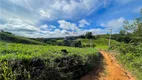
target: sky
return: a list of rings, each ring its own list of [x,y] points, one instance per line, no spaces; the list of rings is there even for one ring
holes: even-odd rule
[[[104,34],[109,33],[109,29],[113,29],[113,33],[119,33],[119,32],[123,27],[123,22],[126,20],[133,20],[138,17],[140,16],[140,10],[142,7],[142,0],[0,0],[0,30],[2,30],[7,31],[19,36],[23,36],[33,38],[43,38],[41,37],[47,38],[56,37],[75,36],[84,34],[87,32],[92,32],[94,36],[95,35],[100,34]]]

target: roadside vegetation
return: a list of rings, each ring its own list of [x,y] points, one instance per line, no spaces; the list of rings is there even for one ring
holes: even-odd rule
[[[140,17],[135,19],[133,22],[132,24],[132,22],[130,23],[129,21],[125,21],[124,24],[124,29],[121,30],[119,35],[118,33],[116,38],[116,35],[113,35],[113,39],[114,39],[121,42],[121,43],[116,44],[112,46],[112,49],[120,51],[120,53],[117,57],[118,59],[125,67],[127,69],[130,71],[131,71],[132,74],[136,76],[138,80],[141,80],[142,78],[142,13],[141,11],[141,15]]]

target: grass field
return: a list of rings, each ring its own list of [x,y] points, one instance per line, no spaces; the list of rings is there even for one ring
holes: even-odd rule
[[[108,39],[103,38],[99,38],[99,39],[92,40],[92,44],[95,44],[97,46],[94,48],[98,49],[100,49],[107,50],[108,48]],[[91,42],[87,39],[77,39],[81,41],[83,45],[91,44],[89,43]],[[118,43],[120,42],[114,41],[116,40],[111,40],[111,45],[113,45]]]

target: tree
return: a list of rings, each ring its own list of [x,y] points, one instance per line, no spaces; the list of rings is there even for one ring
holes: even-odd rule
[[[85,36],[84,35],[80,35],[79,38],[85,38]]]
[[[64,40],[63,42],[64,46],[70,46],[70,44],[69,40]]]
[[[93,38],[92,33],[93,32],[87,32],[85,35],[86,38],[91,39]]]
[[[122,36],[124,36],[126,33],[126,31],[124,30],[120,30],[119,34]]]
[[[136,29],[135,34],[140,41],[142,42],[142,23],[139,23],[138,26],[137,31]]]
[[[93,37],[92,32],[87,32],[85,35],[86,38],[90,39],[90,48],[92,45],[92,39]]]
[[[141,16],[140,17],[135,19],[134,22],[130,23],[129,21],[124,21],[124,26],[123,26],[125,31],[128,33],[126,34],[131,33],[134,39],[138,39],[137,40],[142,42],[142,8],[141,10]]]
[[[74,41],[69,45],[72,47],[82,47],[81,41]]]

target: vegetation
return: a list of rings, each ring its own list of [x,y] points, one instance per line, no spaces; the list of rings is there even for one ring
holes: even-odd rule
[[[112,46],[112,50],[113,49],[119,50],[121,54],[117,56],[118,60],[125,66],[125,68],[132,72],[137,78],[139,80],[141,80],[142,78],[142,63],[141,65],[142,61],[142,32],[141,34],[142,30],[142,15],[141,17],[136,19],[133,23],[130,23],[127,21],[124,22],[124,30],[120,32],[119,36],[117,37],[124,37],[126,38],[121,41],[124,41],[123,42],[115,44],[115,45]],[[126,43],[122,43],[124,42],[125,42]]]
[[[87,32],[85,35],[86,38],[91,39],[93,38],[92,32]]]
[[[105,50],[103,49],[107,50],[108,48],[108,39],[103,38],[99,38],[97,39],[93,39],[92,42],[95,48],[98,49],[102,49]],[[77,40],[81,41],[83,46],[85,46],[89,45],[90,47],[89,43],[90,44],[88,41],[88,39],[79,39]],[[116,40],[111,40],[111,44],[116,44],[120,42],[114,41]]]
[[[81,48],[76,48],[59,46],[43,45],[35,45],[11,43],[0,42],[0,47],[1,45],[0,52],[0,63],[1,61],[0,68],[0,80],[10,80],[8,79],[17,80],[41,80],[46,80],[44,79],[51,80],[79,80],[81,76],[82,76],[90,70],[95,67],[97,68],[99,65],[99,61],[101,56],[98,54],[96,49],[92,48],[85,48],[87,49]]]
[[[37,41],[24,37],[15,36],[15,35],[9,32],[7,32],[1,31],[0,34],[0,40],[6,41],[9,42],[19,43],[30,44],[44,44],[41,42]]]
[[[125,68],[132,72],[132,74],[136,76],[138,80],[141,80],[142,78],[142,74],[141,76],[142,72],[142,68],[141,70],[142,66],[141,64],[142,62],[142,44],[140,44],[136,46],[132,44],[118,43],[120,44],[113,45],[112,48],[113,49],[120,51],[120,53],[117,57],[118,60],[123,64]]]

